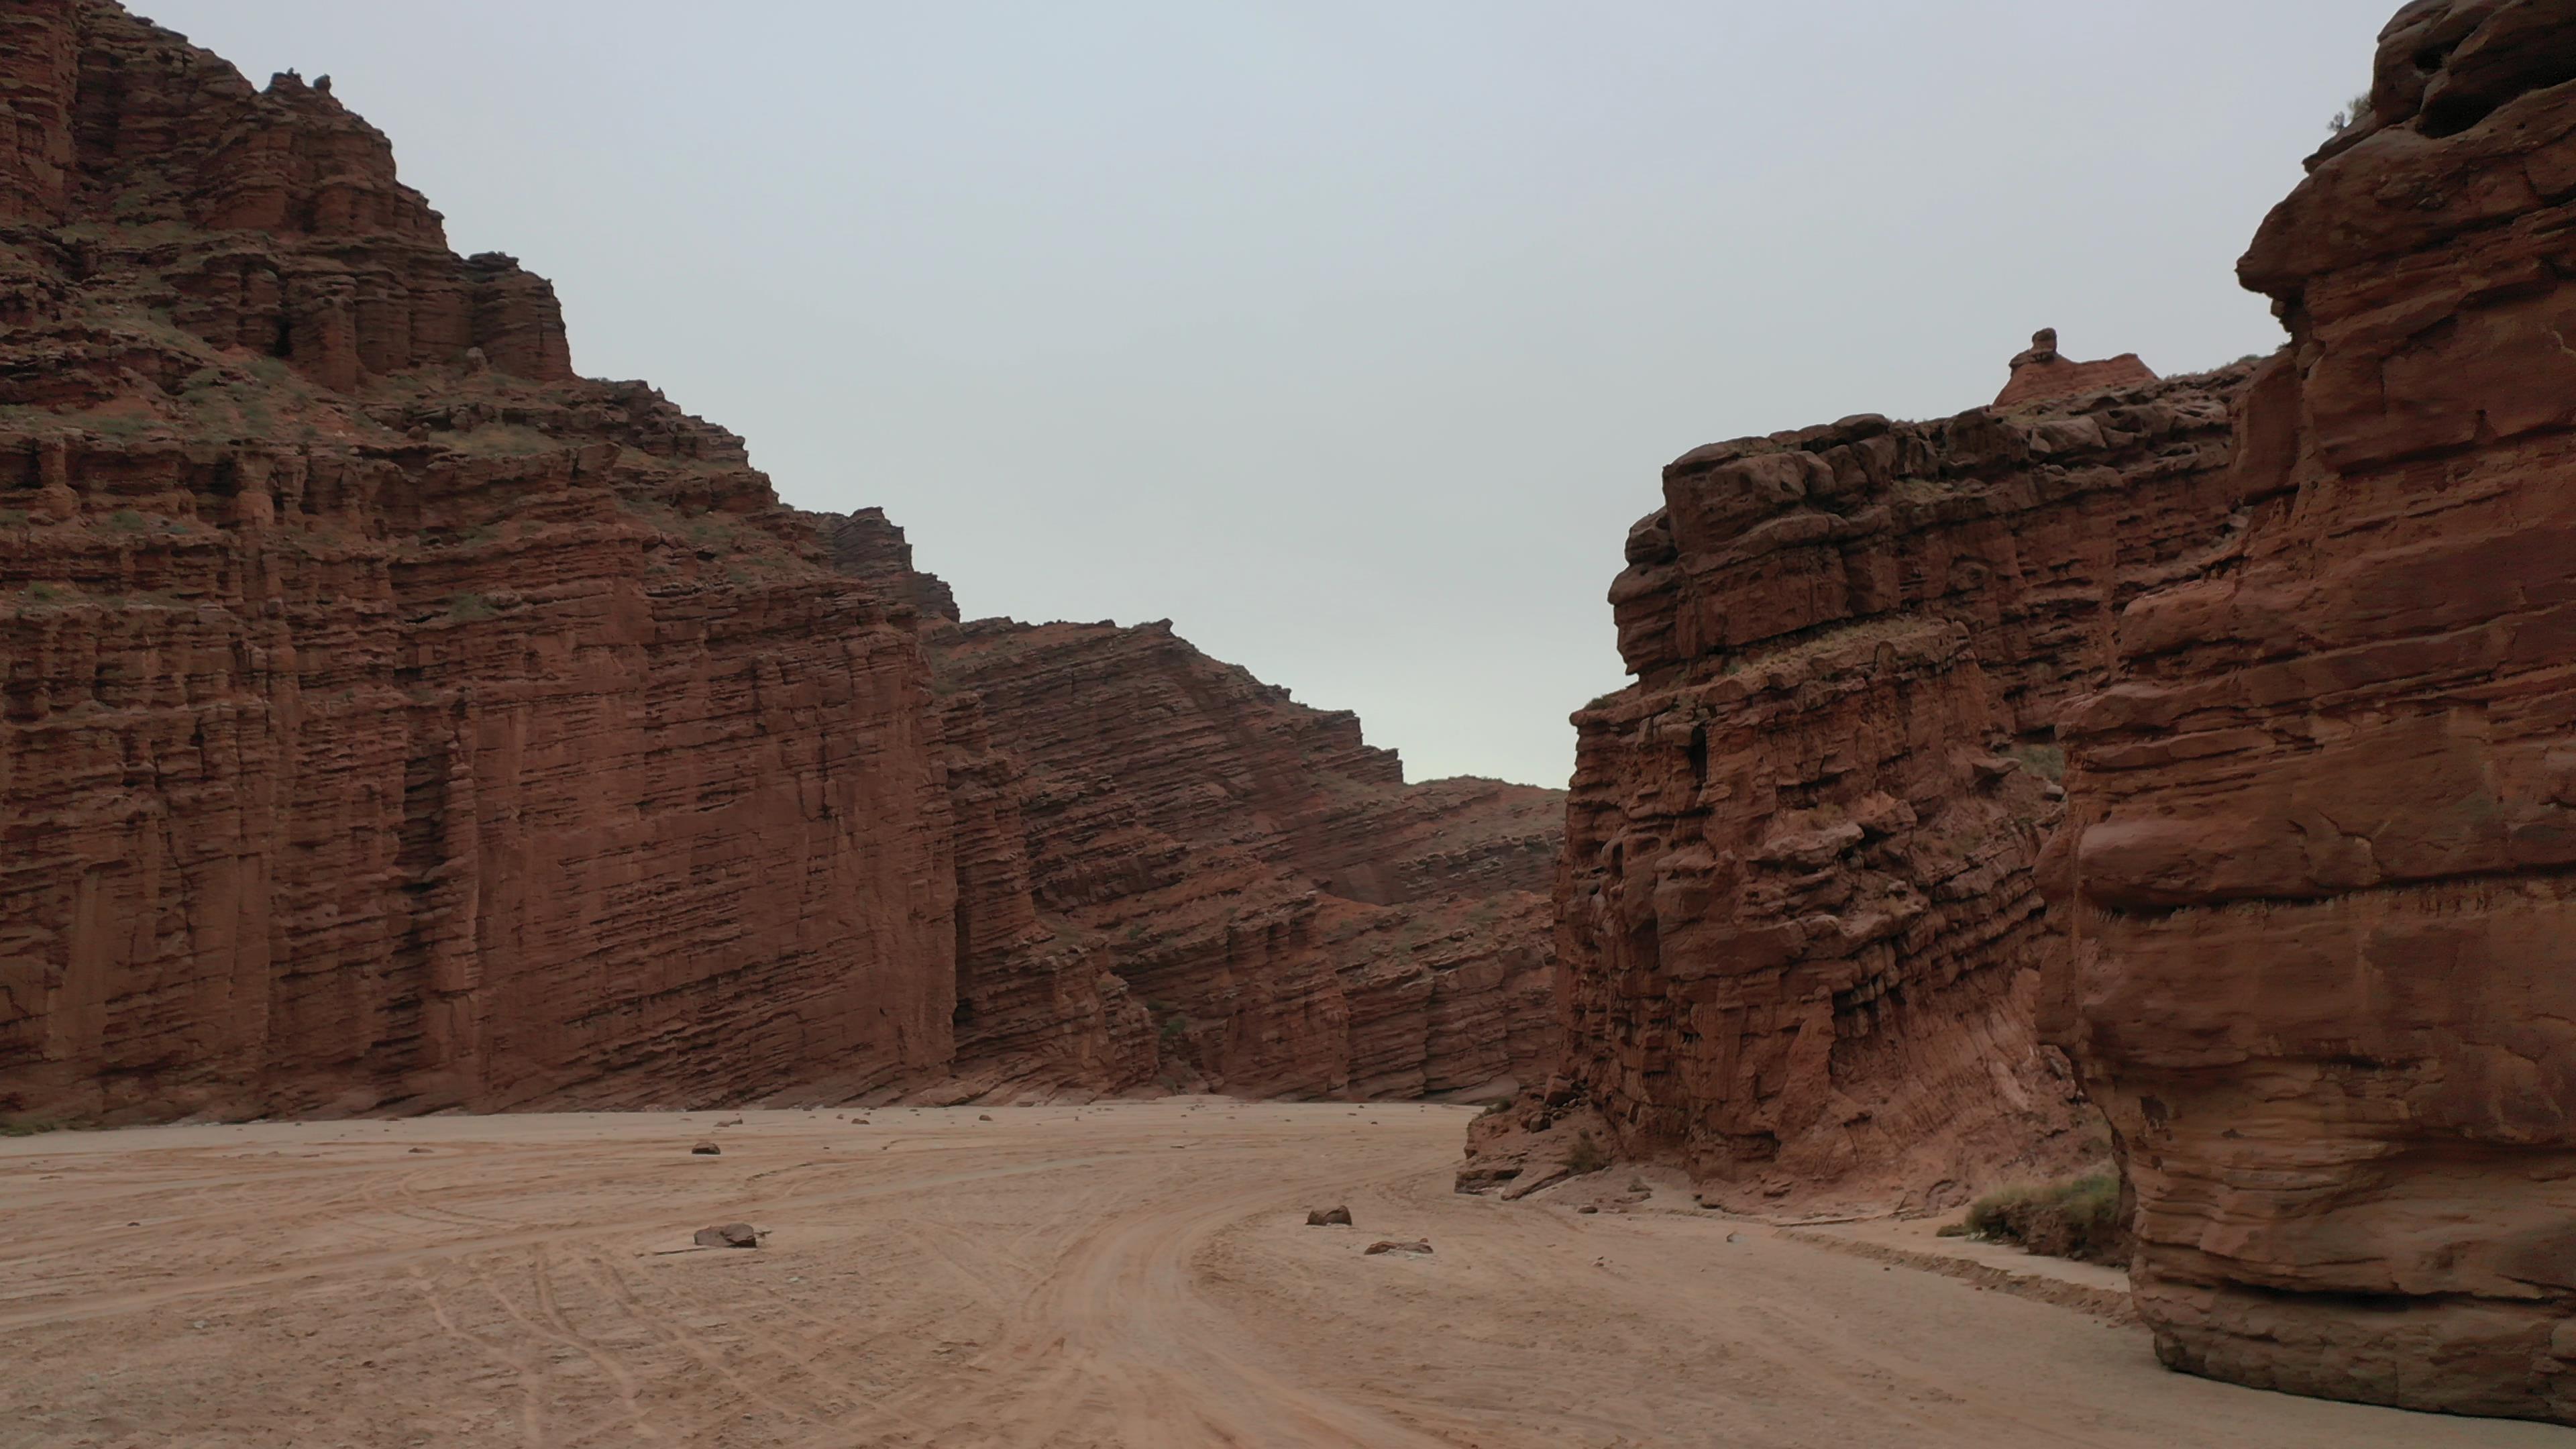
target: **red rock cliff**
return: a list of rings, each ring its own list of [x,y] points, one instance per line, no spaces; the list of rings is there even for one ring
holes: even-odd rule
[[[1545,884],[1563,823],[1561,792],[1465,778],[1407,787],[1395,754],[1364,745],[1355,716],[1306,709],[1239,668],[1207,658],[1162,623],[1133,627],[979,621],[934,646],[943,676],[979,693],[999,739],[1029,764],[1035,788],[1025,808],[1039,900],[1107,938],[1119,975],[1155,1016],[1166,1078],[1249,1095],[1411,1096],[1529,1078],[1551,1055]]]
[[[782,507],[735,437],[678,411],[649,387],[574,378],[550,287],[503,257],[457,258],[377,131],[292,75],[258,92],[219,60],[101,0],[6,0],[0,78],[14,123],[0,158],[0,829],[0,1112],[74,1116],[599,1105],[1113,1091],[1164,1079],[1260,1091],[1412,1093],[1491,1080],[1544,1051],[1544,921],[1529,876],[1554,850],[1554,793],[1456,782],[1410,790],[1347,716],[1320,716],[1200,655],[1152,679],[1105,667],[1091,696],[1058,699],[958,633],[953,602],[875,509],[825,527]],[[1196,756],[1209,734],[1128,730],[1190,703],[1242,748]],[[1007,707],[994,715],[924,650],[925,631],[955,651]],[[1162,904],[1111,903],[1085,872],[1119,872]],[[1137,969],[1159,1011],[1117,973]]]
[[[1017,838],[998,831],[990,854],[1026,882],[1053,949],[1114,973],[1112,1013],[1136,1010],[1151,1024],[1147,1074],[1169,1084],[1255,1095],[1415,1096],[1533,1078],[1553,1056],[1546,887],[1563,825],[1562,792],[1464,778],[1408,787],[1395,754],[1365,745],[1355,716],[1310,710],[1241,669],[1206,657],[1161,622],[1135,628],[990,620],[929,629],[926,638],[952,709],[976,718],[1014,801]],[[946,586],[912,568],[909,545],[877,509],[819,522],[841,566],[936,617],[955,617]],[[959,1040],[967,1082],[985,1081],[980,1042],[1008,1043],[1016,1061],[1065,1038],[1068,1014],[1023,987],[981,999],[969,984]],[[1026,982],[1031,976],[979,948],[960,951],[967,978]],[[1109,1032],[1123,1042],[1131,1018],[1118,1016]]]
[[[499,258],[457,259],[375,130],[292,77],[256,92],[220,61],[104,3],[19,3],[6,7],[14,142],[0,169],[0,703],[0,1108],[80,1114],[632,1103],[884,1090],[941,1075],[952,1055],[959,883],[953,756],[909,614],[835,574],[731,436],[678,412],[645,387],[573,380],[549,289]]]
[[[2242,490],[2256,508],[2242,545],[2219,568],[2133,603],[2119,624],[2120,679],[2068,715],[2073,819],[2052,870],[2075,943],[2050,1020],[2118,1130],[2139,1204],[2136,1298],[2169,1364],[2244,1383],[2430,1409],[2576,1420],[2576,744],[2576,104],[2576,2],[2434,3],[2409,5],[2383,35],[2367,115],[2316,157],[2239,266],[2244,283],[2273,297],[2292,342],[2256,376],[2240,427]]]
[[[2230,402],[2245,374],[2235,370],[1909,425],[1873,417],[1698,449],[1665,470],[1665,507],[1636,526],[1613,598],[1623,656],[1638,682],[1576,714],[1580,743],[1556,903],[1570,1074],[1631,1153],[1680,1155],[1715,1202],[1943,1206],[2008,1167],[2055,1168],[2108,1145],[2087,1138],[2069,1072],[2035,1041],[2034,1000],[2047,937],[2032,868],[2063,810],[2052,730],[2062,703],[2104,678],[2117,608],[2221,545],[2244,486],[2228,465]]]

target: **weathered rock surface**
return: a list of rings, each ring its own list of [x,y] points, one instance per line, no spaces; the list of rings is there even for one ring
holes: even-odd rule
[[[2054,1170],[2100,1152],[2063,1061],[2039,1049],[2032,1015],[2046,935],[2032,868],[2063,810],[2052,730],[2063,702],[2103,682],[2119,607],[2223,547],[2246,486],[2229,464],[2230,402],[2246,375],[2239,369],[1907,425],[1872,417],[1697,449],[1665,470],[1666,507],[1636,525],[1612,599],[1632,686],[1577,713],[1578,757],[1557,906],[1570,1076],[1628,1153],[1679,1156],[1712,1201],[1737,1207],[1946,1206],[2006,1169]]]
[[[10,842],[0,892],[0,1108],[67,1113],[253,1112],[678,1102],[783,1091],[852,1095],[938,1075],[950,1060],[956,879],[949,783],[928,666],[907,618],[837,575],[732,438],[637,385],[572,380],[546,286],[497,262],[448,254],[434,212],[396,181],[384,140],[320,89],[286,78],[256,93],[218,60],[101,2],[10,6],[17,76],[10,208],[0,221],[0,586],[0,811]]]
[[[1005,860],[1055,934],[1046,948],[1074,953],[1123,989],[1104,1024],[1123,1071],[1139,1049],[1164,1084],[1254,1095],[1410,1096],[1467,1090],[1542,1075],[1554,1052],[1547,888],[1563,824],[1562,792],[1464,778],[1407,786],[1395,754],[1365,745],[1355,716],[1311,710],[1241,669],[1206,657],[1162,622],[1136,627],[991,620],[928,629],[925,636],[953,714],[973,716],[1009,774],[1018,822],[960,857]],[[901,532],[870,510],[821,525],[841,565],[934,617],[954,618],[945,585],[914,570]],[[970,1083],[978,1040],[1010,1041],[1015,1060],[1039,1055],[1077,1016],[1050,1002],[979,997],[972,986],[993,946],[961,946],[961,1047]]]
[[[2081,363],[2065,358],[2058,350],[2055,328],[2044,328],[2033,335],[2031,348],[2010,359],[2010,378],[1993,405],[2000,408],[2049,399],[2069,397],[2157,381],[2157,375],[2133,353],[2108,359]]]
[[[13,0],[0,15],[0,507],[0,1112],[105,1117],[1115,1092],[1163,1077],[1260,1091],[1410,1093],[1484,1082],[1545,1051],[1545,905],[1526,889],[1554,848],[1555,794],[1462,782],[1410,788],[1346,717],[1318,716],[1178,646],[1225,687],[1206,728],[1244,728],[1241,750],[1191,763],[1207,731],[1162,741],[1121,732],[1187,690],[1099,685],[1099,722],[1030,769],[1048,706],[995,665],[1006,730],[923,647],[957,634],[954,603],[875,510],[826,528],[780,505],[738,438],[679,411],[646,385],[575,378],[551,288],[503,257],[456,258],[427,202],[398,181],[388,143],[316,82],[251,87],[220,60],[102,0]],[[1141,777],[1082,764],[1082,748],[1151,765]],[[1169,1006],[1159,1017],[1118,972],[1133,964]],[[1244,800],[1276,817],[1227,824]]]
[[[2118,680],[2067,714],[2072,817],[2049,872],[2075,946],[2050,995],[2050,1021],[2117,1129],[2138,1201],[2137,1302],[2170,1365],[2249,1384],[2429,1409],[2576,1420],[2576,663],[2576,91],[2576,2],[2411,4],[2383,34],[2368,114],[2318,156],[2239,265],[2245,285],[2273,296],[2292,342],[2256,376],[2240,424],[2240,474],[2253,522],[2224,565],[2130,604],[2120,622]]]

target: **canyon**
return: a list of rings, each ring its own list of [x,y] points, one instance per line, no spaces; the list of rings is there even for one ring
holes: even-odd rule
[[[1776,1216],[1944,1209],[1983,1186],[2110,1161],[2135,1230],[2134,1302],[2169,1367],[2256,1386],[2435,1411],[2576,1420],[2576,988],[2567,875],[2576,853],[2570,460],[2575,445],[2576,5],[2564,0],[2416,0],[2382,32],[2371,95],[2264,223],[2238,269],[2290,333],[2281,351],[2210,373],[2158,380],[2135,356],[2073,364],[2043,330],[1994,405],[1925,425],[1869,417],[1700,448],[1671,464],[1610,595],[1632,685],[1585,708],[1557,899],[1564,1075],[1472,1130],[1465,1190],[1564,1174],[1570,1130],[1690,1171],[1705,1202]]]
[[[1407,786],[1395,755],[1363,746],[1355,718],[1310,710],[1157,627],[966,625],[881,513],[831,520],[784,507],[738,437],[681,411],[648,385],[578,377],[553,288],[506,256],[453,254],[437,211],[397,178],[391,144],[315,79],[252,86],[222,60],[104,0],[30,0],[0,13],[11,134],[0,160],[0,774],[0,1112],[55,1120],[1104,1094],[1192,1086],[1281,1095],[1421,1095],[1508,1083],[1552,1050],[1545,894],[1561,813],[1558,793],[1472,780]]]
[[[12,1125],[618,1109],[636,1116],[424,1131],[410,1152],[520,1161],[519,1138],[569,1143],[603,1179],[569,1283],[607,1284],[660,1221],[626,1197],[664,1169],[646,1110],[898,1104],[941,1152],[1064,1181],[993,1222],[1062,1249],[1036,1266],[950,1225],[891,1228],[924,1273],[1019,1283],[1071,1326],[1001,1344],[1010,1392],[943,1408],[942,1365],[905,1358],[905,1413],[1048,1426],[1162,1412],[1159,1392],[1073,1405],[1033,1364],[1068,1341],[1102,1354],[1103,1264],[1150,1277],[1151,1340],[1227,1383],[1204,1422],[1374,1424],[1376,1360],[1324,1373],[1346,1404],[1240,1368],[1276,1350],[1186,1292],[1253,1294],[1200,1262],[1222,1232],[1275,1288],[1350,1271],[1289,1230],[1278,1182],[1324,1193],[1365,1171],[1363,1207],[1455,1233],[1484,1317],[1531,1344],[1605,1330],[1510,1307],[1525,1262],[1565,1297],[1602,1292],[1575,1234],[1632,1250],[1618,1318],[1759,1343],[1722,1294],[1676,1317],[1671,1261],[1727,1251],[1702,1228],[1948,1212],[1995,1186],[2101,1168],[2117,1175],[2135,1311],[2163,1364],[2204,1377],[2384,1406],[2576,1422],[2576,494],[2576,0],[2413,0],[2381,33],[2371,94],[2262,225],[2238,270],[2289,334],[2273,355],[2162,377],[2134,353],[2077,363],[2042,329],[1990,405],[1919,423],[1870,414],[1692,449],[1665,468],[1608,596],[1628,685],[1578,710],[1571,790],[1407,775],[1360,725],[1200,651],[1174,625],[971,618],[882,508],[835,516],[787,507],[742,440],[639,383],[580,377],[554,288],[504,254],[467,255],[326,78],[266,85],[107,0],[10,0],[0,15],[0,764],[0,1114]],[[540,1339],[556,1272],[531,1238],[528,1310],[470,1270],[453,1221],[405,1246]],[[701,1194],[729,1213],[848,1134],[785,1111],[761,1120],[761,1171]],[[1822,1291],[1864,1316],[1871,1284],[1767,1235],[1744,1254],[1779,1295]],[[1345,1110],[1170,1102],[1081,1111],[1102,1097],[1490,1101],[1486,1114],[1409,1106],[1392,1133]],[[283,1126],[251,1140],[340,1153],[370,1201],[418,1203],[366,1140]],[[1630,1193],[1520,1221],[1444,1189],[1526,1197],[1630,1163]],[[1085,1131],[1149,1211],[1094,1232],[1081,1151]],[[1963,1321],[1914,1285],[1878,1291],[1946,1345]],[[1984,1388],[1941,1431],[1961,1443],[2010,1410]],[[714,1362],[671,1335],[642,1357],[676,1374]],[[284,1271],[265,1257],[204,1292],[264,1292]],[[1173,1149],[1199,1149],[1221,1178],[1174,1191]],[[174,1135],[148,1167],[176,1185],[199,1167]],[[818,1376],[803,1418],[838,1423],[840,1390]],[[91,1310],[45,1302],[19,1326],[62,1329]],[[1879,1353],[1798,1312],[1807,1342]],[[947,1193],[947,1155],[893,1177]],[[954,1107],[1030,1103],[1009,1125]]]

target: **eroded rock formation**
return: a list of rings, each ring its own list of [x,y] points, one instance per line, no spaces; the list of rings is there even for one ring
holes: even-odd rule
[[[2055,328],[2042,328],[2032,336],[2032,346],[2010,360],[2008,382],[1994,402],[2000,408],[2053,398],[2074,397],[2098,391],[2156,381],[2157,376],[2134,352],[2094,362],[2076,362],[2060,354]]]
[[[50,1113],[252,1111],[684,1101],[789,1089],[849,1095],[935,1075],[952,1055],[953,823],[928,666],[907,623],[832,572],[731,436],[681,413],[644,386],[573,380],[549,288],[501,260],[449,254],[435,212],[397,181],[385,141],[324,91],[286,77],[256,92],[219,60],[104,3],[9,6],[16,147],[0,237],[0,661],[0,812],[10,840],[0,908],[0,1106]]]
[[[1635,527],[1612,599],[1632,685],[1575,715],[1580,740],[1558,904],[1571,1074],[1631,1152],[1679,1153],[1716,1202],[1942,1206],[2004,1166],[2054,1167],[2108,1147],[2085,1132],[2069,1073],[2036,1044],[2032,1016],[2045,932],[2032,866],[2063,809],[2052,730],[2060,705],[2105,677],[2117,608],[2221,544],[2244,487],[2227,462],[2234,370],[1912,425],[1872,417],[1697,449],[1665,470],[1665,506]]]
[[[2273,296],[2292,342],[2255,377],[2242,419],[2240,472],[2254,520],[2223,565],[2130,605],[2119,626],[2120,679],[2066,717],[2075,802],[2051,875],[2075,943],[2050,1019],[2119,1132],[2138,1201],[2137,1302],[2169,1364],[2254,1385],[2449,1411],[2576,1419],[2576,742],[2576,224],[2576,2],[2411,4],[2383,34],[2368,113],[2319,155],[2239,265],[2246,286]]]
[[[980,694],[997,736],[1030,767],[1030,850],[1039,901],[1109,941],[1118,973],[1154,1014],[1169,1075],[1246,1095],[1414,1095],[1463,1089],[1529,1073],[1552,1053],[1546,889],[1563,826],[1562,792],[1467,778],[1407,787],[1394,754],[1364,745],[1355,716],[1306,709],[1239,668],[1207,658],[1162,623],[1134,626],[975,622],[932,646],[943,677]]]
[[[1235,756],[1120,737],[1168,696],[1103,672],[1090,748],[1162,764],[1109,790],[1072,756],[1022,763],[1044,734],[1006,668],[978,675],[1010,706],[996,718],[923,645],[956,634],[954,603],[875,511],[826,527],[781,506],[736,437],[681,412],[646,385],[577,379],[550,287],[503,257],[457,258],[377,131],[292,74],[256,91],[220,60],[102,0],[0,3],[0,85],[14,125],[0,146],[0,592],[0,1112],[97,1117],[1115,1091],[1171,1079],[1281,1092],[1417,1092],[1484,1081],[1540,1053],[1546,932],[1527,866],[1553,854],[1552,792],[1402,783],[1392,757],[1245,678],[1211,708],[1252,732]],[[1226,801],[1257,801],[1268,816],[1221,841]],[[1270,750],[1304,732],[1348,746],[1316,757]],[[1159,1012],[1117,972],[1144,970]],[[1122,888],[1189,905],[1119,904]]]
[[[1165,1083],[1255,1095],[1419,1096],[1541,1076],[1554,1051],[1547,898],[1563,823],[1563,792],[1463,778],[1408,786],[1394,753],[1365,745],[1355,716],[1309,709],[1239,668],[1207,657],[1162,622],[1135,627],[980,620],[958,626],[945,584],[912,568],[908,543],[875,509],[821,524],[842,566],[945,621],[924,635],[952,709],[970,713],[1027,778],[1017,787],[1022,871],[1040,909],[1070,937],[1093,942],[1152,1024],[1155,1075]],[[972,1001],[959,1029],[1022,1038],[1058,1029],[1059,1014]]]

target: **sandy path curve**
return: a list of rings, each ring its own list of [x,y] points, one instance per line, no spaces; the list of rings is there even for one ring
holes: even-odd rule
[[[1563,1203],[1500,1204],[1447,1191],[1465,1114],[1415,1105],[1259,1105],[1203,1100],[1093,1107],[533,1116],[149,1129],[0,1141],[0,1449],[497,1446],[566,1449],[635,1445],[924,1449],[1221,1446],[1867,1449],[1877,1447],[2576,1449],[2576,1430],[2418,1416],[2255,1393],[2163,1373],[2137,1328],[1789,1239],[1692,1209],[1671,1183],[1632,1211],[1579,1216]],[[771,1230],[761,1251],[683,1251],[695,1227],[737,1218]],[[1378,1236],[1432,1240],[1430,1257],[1362,1254]],[[1350,1204],[1356,1229],[1305,1228],[1306,1207]],[[712,1135],[723,1155],[693,1158],[687,1146]]]

